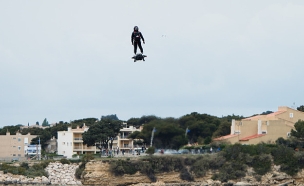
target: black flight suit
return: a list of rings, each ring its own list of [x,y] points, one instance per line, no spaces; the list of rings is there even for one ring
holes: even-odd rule
[[[145,44],[145,42],[143,36],[141,33],[142,32],[137,31],[137,33],[135,30],[133,33],[132,31],[131,40],[132,44],[134,47],[134,52],[136,56],[137,48],[137,44],[139,48],[141,52],[142,53],[143,53],[143,49],[141,43],[141,38]]]

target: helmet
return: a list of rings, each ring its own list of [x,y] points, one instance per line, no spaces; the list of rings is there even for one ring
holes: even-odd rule
[[[138,26],[135,26],[134,29],[134,31],[138,31]]]

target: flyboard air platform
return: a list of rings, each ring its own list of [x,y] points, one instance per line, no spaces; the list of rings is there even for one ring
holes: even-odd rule
[[[145,61],[145,59],[143,58],[147,57],[147,56],[140,53],[138,54],[137,54],[131,58],[134,59],[134,62],[141,60]]]

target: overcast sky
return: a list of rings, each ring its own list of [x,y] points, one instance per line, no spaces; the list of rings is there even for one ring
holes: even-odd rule
[[[0,4],[0,126],[42,122],[46,118],[51,123],[92,117],[99,118],[103,115],[115,114],[122,120],[149,115],[178,118],[192,112],[205,113],[219,117],[233,114],[247,116],[268,111],[276,111],[278,106],[296,106],[304,105],[304,88],[303,84],[304,70],[304,1],[261,0],[247,1],[159,0],[147,1],[137,0],[127,1],[123,0],[103,1],[98,0],[82,1],[78,0],[26,1],[3,1]],[[130,37],[135,25],[137,25],[145,38],[144,53],[148,56],[145,62],[132,62],[133,48]]]

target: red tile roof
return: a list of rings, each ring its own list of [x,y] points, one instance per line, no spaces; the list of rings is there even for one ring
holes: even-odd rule
[[[241,139],[238,141],[249,141],[251,139],[257,138],[267,135],[265,134],[256,134],[251,136],[249,136]]]
[[[266,117],[267,118],[275,116],[285,112],[287,111],[283,110],[282,111],[278,111],[265,115],[258,115],[243,119],[244,120],[249,120],[263,118],[264,117],[265,118]]]

